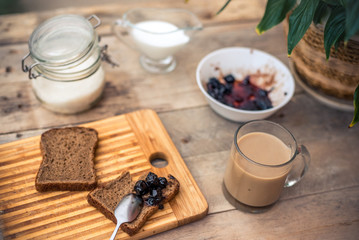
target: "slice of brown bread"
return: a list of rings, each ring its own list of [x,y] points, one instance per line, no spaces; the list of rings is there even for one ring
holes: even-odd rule
[[[94,166],[95,151],[98,143],[98,134],[96,130],[90,128],[78,127],[68,127],[66,128],[57,128],[46,131],[41,136],[40,146],[42,157],[42,161],[36,176],[35,185],[37,191],[62,191],[66,190],[75,191],[91,190],[95,188],[97,184]]]
[[[114,215],[114,211],[120,200],[126,195],[132,192],[135,183],[132,181],[129,171],[124,172],[118,177],[102,186],[99,186],[88,194],[88,198],[87,196],[88,203],[96,208],[109,219],[116,223],[116,219]]]
[[[116,207],[124,195],[133,192],[135,182],[131,181],[130,173],[124,172],[117,178],[103,186],[100,186],[88,194],[88,200],[89,204],[95,207],[109,219],[116,223],[116,219],[114,215],[114,211]],[[138,232],[142,227],[150,216],[151,216],[159,209],[159,205],[150,206],[145,203],[139,214],[135,220],[129,223],[125,223],[121,225],[121,229],[125,232],[132,236]],[[179,191],[180,183],[173,176],[169,175],[167,179],[168,184],[162,191],[163,200],[162,200],[161,204],[165,203],[169,201],[174,198]],[[147,174],[146,174],[138,178],[142,180],[146,178]]]

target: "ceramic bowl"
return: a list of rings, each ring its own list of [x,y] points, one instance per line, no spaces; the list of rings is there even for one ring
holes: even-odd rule
[[[220,115],[227,119],[238,122],[244,122],[252,120],[263,119],[267,118],[273,114],[288,103],[294,94],[295,85],[294,80],[288,68],[279,60],[275,57],[265,52],[251,48],[237,47],[219,49],[210,53],[201,60],[197,67],[196,74],[197,83],[200,89],[206,98],[211,108]],[[208,94],[206,85],[209,79],[213,77],[225,76],[231,74],[238,80],[244,79],[247,75],[256,73],[272,75],[274,80],[269,84],[265,84],[264,90],[271,90],[268,95],[272,102],[273,108],[262,110],[243,110],[228,106],[220,102]],[[260,85],[263,83],[256,83],[255,84]]]

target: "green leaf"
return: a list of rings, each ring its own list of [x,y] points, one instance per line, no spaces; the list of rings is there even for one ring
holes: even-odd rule
[[[334,43],[335,49],[337,52],[340,42],[344,40],[344,35],[346,34],[342,33],[337,41]]]
[[[256,27],[256,31],[259,35],[273,27],[282,22],[286,15],[294,6],[296,2],[296,0],[268,0],[265,11],[264,15],[260,22]]]
[[[335,7],[332,11],[330,17],[329,17],[325,26],[324,33],[324,46],[326,54],[326,58],[328,59],[330,54],[331,47],[336,43],[339,41],[340,37],[344,32],[345,28],[345,11],[344,7],[339,6],[341,7]]]
[[[325,21],[328,17],[330,13],[330,7],[328,7],[328,5],[322,1],[320,1],[315,12],[313,19],[314,24],[322,23],[322,21]]]
[[[345,0],[321,0],[328,4],[332,6],[344,6],[345,2],[344,4]]]
[[[349,126],[349,127],[353,127],[359,120],[359,85],[358,85],[354,93],[354,99],[353,103],[354,107],[354,116],[352,121],[350,125]]]
[[[295,8],[292,14],[290,15],[289,20],[288,44],[288,55],[290,55],[291,54],[293,49],[301,39],[302,38],[312,22],[317,7],[319,3],[319,0],[301,0],[299,6]]]
[[[346,43],[353,35],[355,35],[359,30],[359,1],[357,0],[346,0],[346,19],[345,34],[345,38],[344,39]]]
[[[227,1],[222,7],[216,14],[217,15],[221,13],[227,6],[231,1],[232,0],[227,0]]]
[[[345,7],[346,5],[346,0],[339,0],[340,4],[340,5]]]

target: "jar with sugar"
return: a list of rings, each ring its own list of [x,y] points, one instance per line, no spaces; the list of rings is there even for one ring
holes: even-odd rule
[[[95,29],[101,24],[100,20],[97,16],[93,15],[87,19],[78,15],[60,15],[47,20],[38,26],[31,35],[29,41],[29,52],[22,60],[22,70],[27,73],[32,82],[32,87],[35,94],[44,107],[52,111],[65,114],[71,114],[84,111],[92,107],[101,98],[105,83],[105,76],[101,59],[103,49],[99,45],[99,39]],[[31,61],[31,65],[26,65],[25,61]]]

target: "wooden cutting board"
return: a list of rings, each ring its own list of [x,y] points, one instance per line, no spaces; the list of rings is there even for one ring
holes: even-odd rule
[[[151,110],[143,110],[82,125],[96,129],[99,134],[99,144],[96,152],[95,165],[99,183],[103,183],[114,179],[124,170],[129,170],[134,179],[151,170],[160,176],[166,176],[170,173],[178,179],[181,185],[179,194],[169,203],[165,204],[164,209],[156,212],[133,238],[138,239],[171,229],[204,217],[208,210],[208,205],[205,199],[180,155],[161,122],[157,114]],[[4,239],[108,239],[114,229],[115,224],[106,218],[98,211],[87,203],[87,192],[77,192],[63,191],[43,193],[37,192],[34,185],[35,176],[42,160],[39,147],[40,136],[38,136],[0,145],[0,223]],[[158,157],[166,159],[169,164],[162,168],[153,167],[150,161]],[[117,235],[117,239],[128,239],[128,235],[120,230]]]

